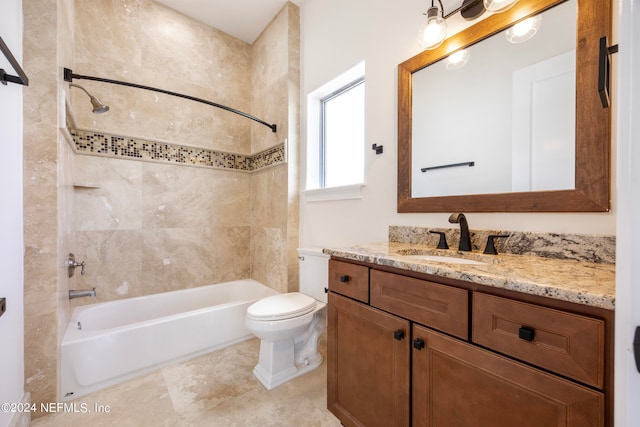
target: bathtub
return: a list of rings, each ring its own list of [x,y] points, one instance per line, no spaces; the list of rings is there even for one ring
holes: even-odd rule
[[[61,344],[60,396],[63,402],[149,372],[170,364],[192,358],[250,338],[252,334],[245,328],[245,311],[253,302],[278,292],[253,280],[240,280],[224,283],[78,307],[74,309]]]

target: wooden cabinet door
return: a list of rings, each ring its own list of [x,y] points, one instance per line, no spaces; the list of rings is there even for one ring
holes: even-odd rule
[[[555,426],[574,427],[600,427],[604,425],[604,401],[603,394],[520,363],[414,324],[413,330],[412,371],[413,426],[446,427],[476,427],[480,426],[503,427],[551,427]]]
[[[339,418],[344,426],[388,427],[397,426],[409,426],[410,420],[410,325],[408,321],[330,292],[328,298],[328,344],[327,359],[328,379],[327,402],[328,409]]]

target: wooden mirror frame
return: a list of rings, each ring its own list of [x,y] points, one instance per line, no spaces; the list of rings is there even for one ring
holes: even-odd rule
[[[495,14],[450,37],[437,49],[423,52],[398,65],[398,172],[397,209],[398,213],[423,212],[604,212],[610,210],[610,140],[611,114],[609,108],[603,108],[598,90],[599,46],[601,37],[605,36],[610,40],[611,22],[611,0],[577,0],[576,75],[576,119],[575,190],[517,192],[505,193],[411,198],[412,136],[412,74],[446,57],[455,51],[485,39],[532,15],[540,13],[566,0],[520,0],[515,6],[504,12]]]

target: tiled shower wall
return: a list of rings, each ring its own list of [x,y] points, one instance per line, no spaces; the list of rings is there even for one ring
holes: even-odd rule
[[[83,92],[73,92],[73,115],[77,128],[92,130],[74,132],[78,152],[110,157],[77,156],[75,206],[78,247],[76,255],[87,263],[87,274],[78,278],[79,288],[96,287],[99,301],[142,295],[251,277],[277,289],[287,288],[288,254],[287,230],[294,227],[297,240],[297,222],[289,224],[287,194],[289,165],[284,163],[285,146],[291,131],[288,98],[298,98],[297,86],[291,87],[288,74],[291,47],[297,56],[299,40],[296,5],[288,4],[252,46],[149,1],[102,1],[96,5],[76,0],[76,72],[142,84],[198,96],[249,113],[278,126],[277,134],[260,124],[213,107],[142,90],[79,80],[82,85],[112,108],[106,114],[92,115]],[[107,38],[94,30],[97,23],[107,19],[114,24]],[[276,174],[266,192],[258,183],[262,174]],[[264,221],[269,221],[269,232],[265,233]],[[129,161],[133,158],[155,162]],[[73,305],[92,302],[80,300]],[[181,165],[211,166],[202,168]]]
[[[31,83],[24,91],[24,149],[23,153],[24,235],[24,277],[25,391],[30,392],[32,402],[54,402],[57,395],[57,363],[62,332],[68,320],[69,303],[67,297],[69,282],[62,267],[66,253],[75,243],[71,215],[73,154],[59,130],[58,107],[64,87],[58,72],[63,63],[72,63],[74,46],[73,33],[73,0],[23,0],[24,27],[23,38],[23,64]]]
[[[97,287],[98,300],[115,299],[219,282],[251,276],[277,289],[297,287],[297,260],[295,256],[297,233],[297,149],[287,149],[287,164],[268,156],[283,156],[286,145],[298,144],[298,98],[299,28],[297,7],[289,2],[252,46],[148,0],[38,1],[25,0],[25,61],[33,84],[25,94],[25,375],[34,402],[58,401],[56,380],[59,346],[69,314],[68,290]],[[249,172],[117,158],[74,154],[58,129],[60,102],[55,102],[58,89],[68,92],[76,126],[94,133],[173,143],[195,152],[226,152],[257,161]],[[278,132],[223,110],[150,92],[82,80],[75,80],[111,107],[107,114],[92,115],[86,95],[62,82],[61,68],[72,68],[75,73],[129,81],[201,97],[247,112],[278,125]],[[69,251],[87,263],[86,274],[67,279],[64,263]]]
[[[296,250],[299,242],[298,157],[299,135],[300,39],[299,8],[288,2],[252,46],[251,80],[253,89],[252,110],[259,116],[273,116],[287,139],[287,163],[254,171],[251,180],[251,266],[253,278],[282,292],[298,290],[298,262]],[[251,129],[251,140],[252,152],[261,152],[272,145],[272,136],[254,125]]]
[[[86,274],[77,278],[80,289],[96,287],[97,299],[73,301],[80,304],[111,300],[210,284],[249,277],[249,241],[250,235],[249,196],[250,174],[243,173],[88,156],[76,156],[75,218],[78,258],[87,262]]]

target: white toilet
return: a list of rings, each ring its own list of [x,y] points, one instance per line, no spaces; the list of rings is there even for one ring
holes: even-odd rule
[[[328,255],[322,253],[322,249],[298,249],[300,262],[299,271],[300,292],[283,293],[265,298],[251,305],[247,310],[245,325],[254,335],[261,339],[259,361],[252,373],[269,390],[318,367],[322,362],[322,357],[318,351],[318,341],[326,326],[326,308],[327,297],[325,291],[328,279]]]

